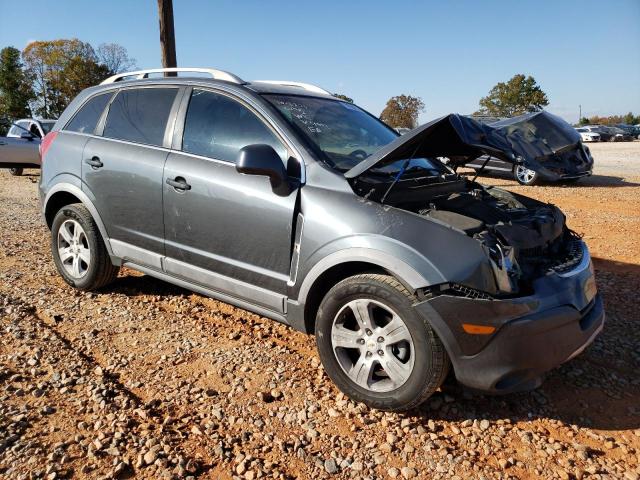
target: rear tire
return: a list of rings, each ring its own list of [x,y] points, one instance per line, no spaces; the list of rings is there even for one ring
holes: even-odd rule
[[[113,281],[117,276],[119,268],[112,264],[101,235],[97,226],[90,213],[84,205],[78,203],[65,206],[58,211],[53,220],[51,231],[51,246],[54,262],[59,273],[66,282],[73,287],[85,291],[89,291],[98,289]]]
[[[315,329],[317,346],[325,371],[342,392],[354,400],[380,410],[397,411],[409,410],[421,404],[439,388],[446,378],[450,365],[449,359],[442,343],[430,325],[413,307],[416,299],[398,280],[391,276],[378,274],[361,274],[346,279],[338,283],[327,293],[318,310]]]
[[[23,173],[23,168],[10,168],[9,170],[11,175],[16,176],[21,176]]]

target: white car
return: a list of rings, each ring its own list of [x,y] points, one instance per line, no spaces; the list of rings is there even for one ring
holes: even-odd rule
[[[601,135],[598,133],[590,130],[590,129],[583,127],[579,127],[581,128],[576,128],[576,130],[580,135],[583,142],[597,142],[601,141]]]

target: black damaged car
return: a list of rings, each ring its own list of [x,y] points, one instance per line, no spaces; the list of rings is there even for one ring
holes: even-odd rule
[[[533,185],[543,182],[574,182],[584,177],[591,175],[594,161],[589,149],[582,143],[580,135],[566,122],[560,118],[545,111],[541,111],[488,123],[495,131],[503,132],[508,141],[522,145],[534,139],[534,146],[528,159],[506,159],[499,155],[484,155],[470,160],[465,166],[476,169],[478,173],[483,171],[492,172],[511,173],[516,181],[523,185]]]

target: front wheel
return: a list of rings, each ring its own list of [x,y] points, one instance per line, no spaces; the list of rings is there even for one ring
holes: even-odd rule
[[[318,351],[327,374],[342,391],[352,399],[381,410],[400,411],[411,409],[421,404],[441,386],[449,370],[449,359],[442,343],[432,328],[413,307],[416,298],[394,277],[377,274],[362,274],[345,279],[334,286],[323,299],[317,314],[315,331]]]
[[[533,170],[528,169],[521,165],[516,165],[513,170],[514,177],[516,181],[522,185],[530,186],[536,184],[539,180],[539,176],[537,172]]]
[[[23,168],[10,168],[10,174],[14,176],[21,176],[23,173]]]

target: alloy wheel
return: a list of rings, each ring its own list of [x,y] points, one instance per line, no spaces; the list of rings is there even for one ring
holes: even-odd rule
[[[58,231],[57,241],[58,253],[60,261],[67,274],[76,279],[79,279],[85,276],[89,268],[91,261],[89,242],[86,233],[78,221],[69,219],[65,221],[60,227]]]
[[[407,381],[413,371],[415,360],[414,343],[407,326],[397,313],[383,303],[370,299],[363,298],[348,302],[340,310],[334,319],[331,331],[332,350],[340,366],[346,375],[359,386],[368,390],[378,392],[386,392],[397,389]]]
[[[528,184],[535,178],[536,172],[533,170],[528,169],[523,166],[519,165],[516,168],[516,175],[518,179],[521,183]]]

